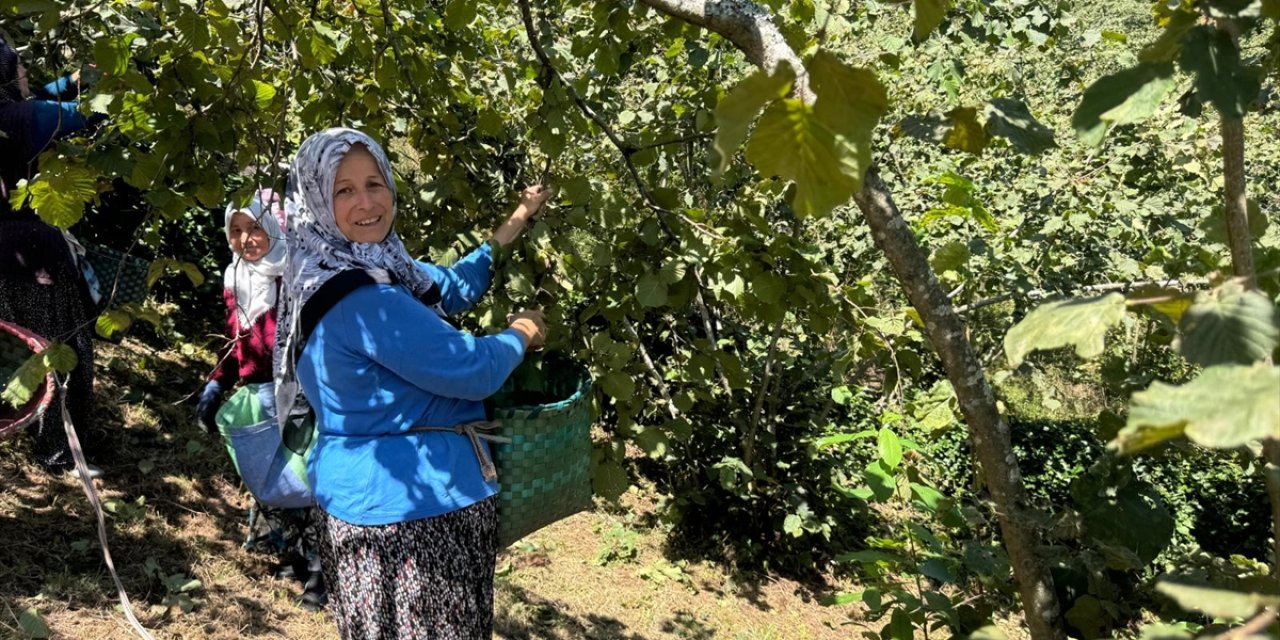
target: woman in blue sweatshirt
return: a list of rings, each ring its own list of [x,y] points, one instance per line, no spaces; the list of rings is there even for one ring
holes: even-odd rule
[[[302,399],[315,411],[319,433],[307,472],[321,512],[321,555],[334,616],[343,638],[488,638],[491,634],[497,521],[496,484],[482,469],[472,439],[454,432],[413,430],[421,426],[448,427],[485,420],[484,399],[498,390],[529,348],[541,345],[546,331],[540,311],[515,313],[507,330],[492,336],[477,337],[457,329],[448,316],[472,308],[492,281],[493,245],[513,242],[550,193],[541,187],[526,189],[515,212],[493,238],[448,269],[413,261],[394,231],[396,192],[390,165],[381,147],[367,135],[350,129],[329,129],[304,140],[291,168],[296,187],[286,224],[288,255],[277,335],[276,370],[279,415],[289,417]],[[308,337],[301,336],[301,310],[311,296],[334,275],[353,268],[369,271],[379,281],[350,291],[320,319]]]

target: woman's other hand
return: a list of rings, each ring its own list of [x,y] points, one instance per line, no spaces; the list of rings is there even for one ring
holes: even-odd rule
[[[510,327],[522,336],[527,349],[536,349],[542,347],[545,343],[547,330],[543,312],[539,310],[524,310],[508,316]]]
[[[496,241],[505,246],[516,240],[524,233],[529,221],[535,217],[543,205],[554,193],[554,188],[541,185],[533,185],[523,190],[520,195],[519,204],[509,218],[495,231],[493,236]]]

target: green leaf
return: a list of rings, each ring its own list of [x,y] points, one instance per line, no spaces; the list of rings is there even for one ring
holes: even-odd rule
[[[985,111],[987,132],[991,135],[1006,138],[1015,151],[1028,155],[1037,155],[1057,146],[1053,131],[1038,121],[1030,112],[1027,106],[1021,101],[1009,98],[995,98],[988,103]]]
[[[917,44],[923,42],[942,22],[945,17],[947,9],[951,6],[953,0],[913,0],[914,14],[912,41]]]
[[[100,315],[95,322],[95,329],[98,334],[105,338],[110,338],[118,331],[126,330],[132,325],[132,317],[128,312],[121,309],[114,309]]]
[[[858,149],[832,132],[817,120],[811,107],[795,99],[785,99],[775,103],[765,111],[747,147],[747,158],[765,176],[780,176],[797,184],[792,204],[797,215],[804,217],[825,215],[838,206],[847,202],[860,186],[860,176],[870,162],[869,152],[860,159]]]
[[[987,144],[987,134],[982,124],[978,121],[976,108],[970,107],[959,107],[946,114],[951,122],[951,128],[943,140],[944,146],[977,155],[981,155]]]
[[[887,427],[882,427],[877,434],[877,449],[881,461],[889,470],[893,470],[897,468],[901,462],[903,453],[901,442],[896,434]]]
[[[1004,347],[1010,366],[1015,368],[1021,365],[1027,355],[1033,351],[1073,346],[1077,355],[1085,359],[1096,357],[1103,352],[1105,332],[1123,318],[1125,311],[1125,297],[1117,292],[1099,297],[1059,301],[1042,305],[1031,312],[1007,333],[1004,340]]]
[[[770,272],[760,271],[751,278],[751,290],[758,300],[767,304],[773,304],[781,300],[786,291],[786,281],[781,277]]]
[[[1214,290],[1197,294],[1195,301],[1181,316],[1179,326],[1181,335],[1178,345],[1179,352],[1190,361],[1203,366],[1222,364],[1250,364],[1268,357],[1280,342],[1280,314],[1269,298],[1258,291],[1245,289],[1242,285],[1232,282]]]
[[[781,176],[796,183],[793,207],[799,216],[821,216],[847,201],[860,186],[862,178],[871,161],[870,146],[871,132],[884,110],[886,102],[884,90],[871,72],[846,66],[829,53],[819,51],[810,66],[810,75],[817,98],[812,108],[796,98],[779,100],[766,109],[747,147],[747,159],[763,174]]]
[[[819,603],[824,606],[839,606],[863,601],[863,592],[848,592],[842,593],[832,596],[827,596],[819,599]]]
[[[1280,379],[1280,369],[1261,363],[1252,366],[1222,365],[1207,368],[1191,382],[1178,386],[1155,382],[1146,390],[1133,394],[1127,424],[1109,446],[1123,453],[1132,453],[1183,433],[1195,443],[1211,448],[1231,448],[1244,445],[1254,440],[1280,440]]]
[[[1261,86],[1257,68],[1242,66],[1239,51],[1229,34],[1209,26],[1198,26],[1187,32],[1179,59],[1179,66],[1187,73],[1194,74],[1198,97],[1203,101],[1211,103],[1225,116],[1237,118],[1243,117],[1249,103],[1258,97]]]
[[[1073,116],[1072,124],[1082,142],[1088,145],[1100,144],[1109,126],[1139,122],[1153,115],[1174,84],[1172,63],[1142,63],[1137,66],[1099,79],[1086,89],[1081,103]]]
[[[25,190],[20,187],[14,190],[14,196],[20,198],[27,194],[31,197],[30,204],[46,223],[62,228],[68,228],[80,220],[84,213],[85,205],[97,196],[97,173],[89,167],[74,163],[49,163],[51,166],[37,175],[34,181],[26,186]]]
[[[722,174],[730,164],[737,149],[746,138],[750,124],[765,105],[785,95],[789,91],[795,72],[788,66],[780,65],[774,75],[770,76],[761,71],[756,72],[738,84],[720,101],[715,110],[715,117],[718,129],[712,146],[719,158],[714,170],[716,175]]]
[[[253,80],[252,82],[256,107],[260,110],[264,110],[269,106],[276,96],[276,89],[270,84],[257,80]]]
[[[39,611],[33,606],[22,611],[18,618],[19,626],[24,638],[37,639],[43,639],[50,638],[52,634],[51,630],[47,625]]]
[[[611,501],[615,502],[626,492],[630,485],[626,471],[618,461],[611,459],[596,459],[592,471],[592,488],[594,493]]]
[[[76,353],[66,343],[54,342],[41,351],[27,358],[13,374],[0,394],[0,400],[16,408],[25,405],[31,398],[50,372],[68,373],[75,368],[77,361]]]
[[[462,29],[473,22],[477,15],[477,8],[475,0],[452,0],[445,6],[445,17],[444,22],[445,26],[452,30]]]
[[[874,73],[866,69],[850,67],[825,50],[819,50],[809,65],[810,76],[816,99],[814,106],[816,116],[825,126],[839,134],[852,139],[859,145],[864,143],[869,147],[871,134],[888,107],[887,92]]]
[[[980,628],[975,631],[969,636],[969,640],[1007,640],[1007,637],[1000,628],[993,625],[989,625]]]
[[[940,274],[946,271],[958,269],[966,263],[970,257],[970,252],[966,243],[958,240],[953,240],[934,251],[930,257],[930,264],[934,271]]]
[[[1190,11],[1175,10],[1158,38],[1143,49],[1139,56],[1139,61],[1156,63],[1161,62],[1172,62],[1177,58],[1183,47],[1184,37],[1198,22],[1198,14]]]
[[[130,60],[130,45],[137,36],[137,33],[126,33],[116,37],[102,37],[95,39],[93,46],[93,58],[100,71],[104,74],[115,76],[123,75],[127,71]]]
[[[637,285],[637,299],[643,307],[660,307],[667,304],[668,296],[668,286],[659,273],[650,272],[641,277]]]
[[[178,262],[177,267],[181,272],[187,276],[193,287],[199,287],[204,281],[204,276],[196,265],[188,262]]]
[[[1280,596],[1229,590],[1176,582],[1169,580],[1162,580],[1157,583],[1156,590],[1171,598],[1183,609],[1201,612],[1212,618],[1249,618],[1265,607],[1273,607],[1280,606]]]
[[[616,371],[612,371],[602,376],[601,381],[602,389],[610,396],[620,401],[625,401],[629,400],[633,397],[635,390],[635,383],[632,377],[623,372]]]
[[[785,519],[783,525],[783,532],[794,537],[800,537],[804,533],[802,520],[797,514],[788,514]]]

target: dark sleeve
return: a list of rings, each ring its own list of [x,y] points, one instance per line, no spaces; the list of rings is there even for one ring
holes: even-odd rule
[[[235,297],[233,291],[224,287],[223,296],[228,313],[225,335],[227,342],[218,352],[218,363],[210,375],[209,380],[218,382],[224,390],[234,386],[239,378],[239,362],[237,356],[236,341],[240,339]]]
[[[79,85],[71,80],[71,75],[65,75],[58,79],[32,91],[34,97],[45,100],[73,100],[77,98],[79,94]]]

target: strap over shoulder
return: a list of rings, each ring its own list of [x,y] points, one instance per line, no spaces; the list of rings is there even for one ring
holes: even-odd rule
[[[340,301],[348,294],[363,286],[380,283],[389,285],[393,282],[389,276],[384,273],[376,273],[358,269],[354,269],[341,272],[327,281],[308,299],[301,312],[299,343],[305,345],[310,335],[323,317]]]

